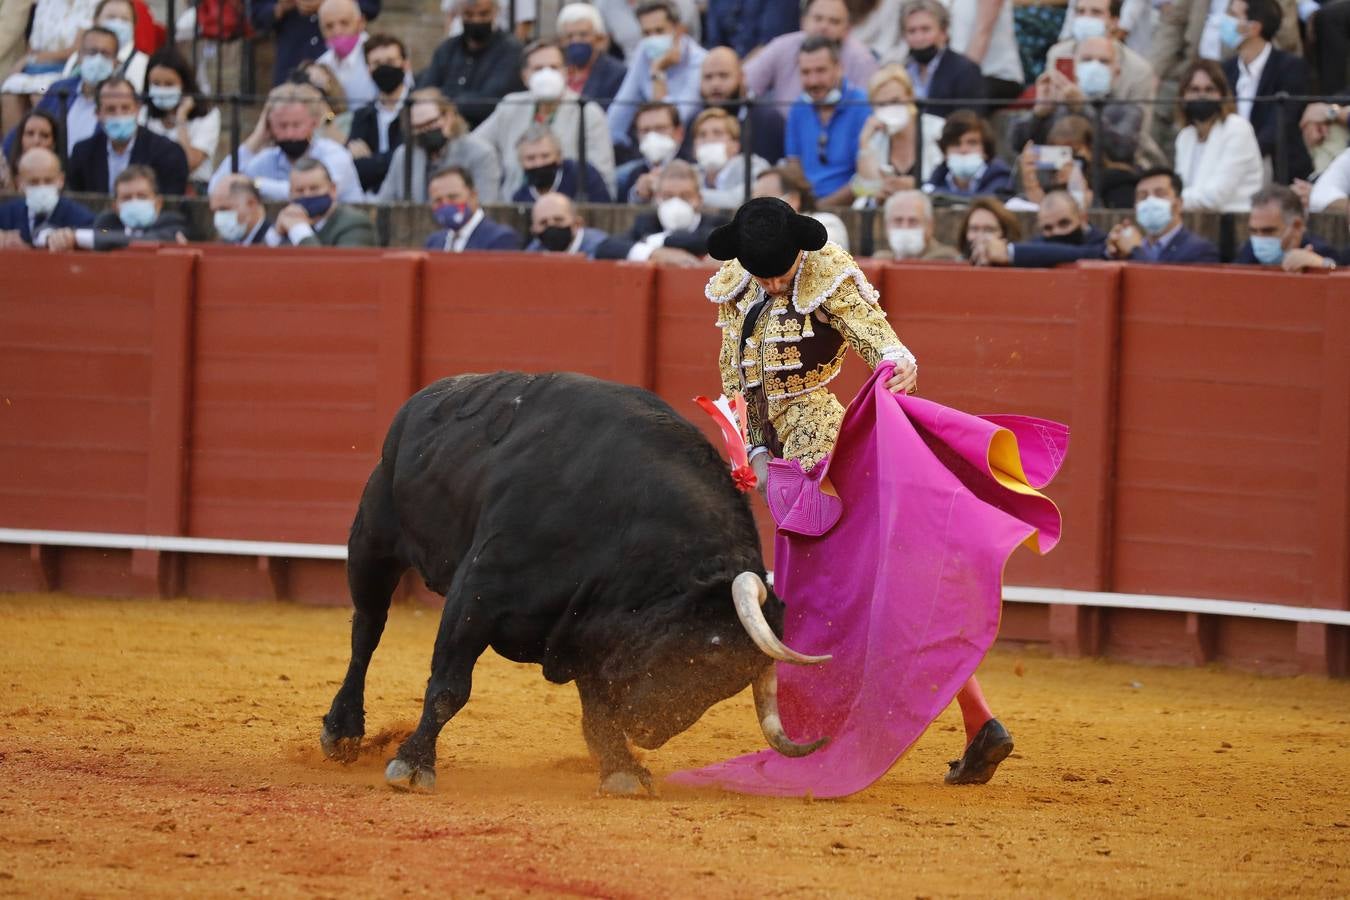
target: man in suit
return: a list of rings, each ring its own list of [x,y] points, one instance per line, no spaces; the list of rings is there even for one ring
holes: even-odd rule
[[[487,218],[480,204],[472,175],[464,167],[450,166],[439,171],[432,176],[428,186],[428,197],[433,209],[433,216],[441,228],[430,235],[425,244],[426,249],[459,252],[478,250],[511,251],[520,250],[520,237],[514,230]]]
[[[557,16],[558,43],[562,46],[566,65],[565,76],[568,89],[597,103],[606,111],[628,72],[626,66],[607,51],[610,43],[601,14],[595,6],[586,2],[572,2],[562,7]]]
[[[65,181],[59,158],[52,151],[42,148],[33,148],[26,152],[18,161],[16,182],[25,197],[0,205],[0,247],[32,246],[34,234],[46,228],[72,228],[89,226],[94,220],[93,214],[80,204],[61,196]]]
[[[262,245],[273,223],[267,219],[261,196],[257,188],[248,177],[240,174],[233,174],[223,179],[212,188],[209,195],[209,205],[213,215],[213,227],[222,242],[239,246]]]
[[[112,209],[99,215],[89,228],[58,228],[39,231],[34,246],[44,246],[53,251],[80,249],[101,251],[124,248],[134,241],[186,243],[187,222],[180,214],[163,210],[163,198],[158,188],[154,171],[146,166],[133,163],[117,175],[113,187],[114,204]]]
[[[1252,98],[1273,96],[1281,92],[1297,97],[1309,94],[1310,71],[1302,57],[1275,48],[1270,42],[1280,27],[1282,12],[1277,0],[1232,0],[1220,28],[1221,38],[1226,45],[1236,49],[1236,55],[1223,62],[1224,73],[1234,90],[1238,114],[1249,120],[1254,130],[1263,156],[1274,165],[1280,137],[1278,102],[1254,103]],[[1286,149],[1286,173],[1273,170],[1277,179],[1286,183],[1295,178],[1307,178],[1313,169],[1299,126],[1306,103],[1296,100],[1284,101],[1283,143]]]
[[[430,64],[417,78],[417,87],[436,87],[455,104],[470,127],[475,127],[490,115],[498,101],[507,94],[522,89],[520,78],[521,45],[517,38],[495,27],[500,7],[498,0],[456,0],[450,14],[459,13],[464,32],[443,42],[435,50]]]
[[[302,61],[318,59],[327,49],[321,33],[318,12],[323,0],[254,0],[251,9],[251,16],[254,27],[263,34],[275,33],[275,60],[273,72],[273,86],[281,84]],[[358,0],[361,15],[368,21],[377,18],[381,8],[381,0]]]
[[[674,160],[664,166],[657,180],[654,197],[655,211],[638,214],[628,232],[608,238],[596,250],[596,259],[624,259],[632,261],[649,261],[681,265],[697,265],[707,254],[707,240],[712,231],[729,220],[724,216],[704,213],[698,171],[684,160]]]
[[[531,203],[545,192],[557,192],[573,198],[580,198],[587,202],[607,203],[612,199],[600,172],[588,162],[583,174],[576,159],[565,159],[558,138],[546,124],[536,123],[528,128],[520,138],[516,146],[516,153],[525,182],[510,198],[516,203]],[[583,183],[585,187],[584,198],[581,192]]]
[[[401,114],[409,92],[410,73],[406,47],[402,41],[389,35],[375,33],[364,42],[365,63],[378,92],[375,102],[358,108],[353,112],[346,146],[353,158],[362,189],[368,193],[377,193],[387,174],[394,150],[402,145]]]
[[[1031,241],[1012,243],[1000,238],[992,238],[976,247],[972,259],[975,265],[1046,268],[1083,259],[1102,259],[1105,255],[1107,235],[1084,221],[1083,211],[1068,190],[1057,189],[1045,193],[1037,212],[1037,237]]]
[[[187,159],[182,147],[172,140],[162,137],[138,125],[140,103],[134,88],[126,79],[115,76],[100,82],[95,95],[100,126],[93,135],[75,146],[70,158],[68,180],[70,190],[109,193],[119,174],[131,165],[143,165],[154,171],[161,191],[178,197],[185,193],[188,173]]]
[[[1111,259],[1168,264],[1219,263],[1218,249],[1210,242],[1184,228],[1182,224],[1182,180],[1172,169],[1158,167],[1142,172],[1136,186],[1135,222],[1122,222],[1113,227],[1107,238],[1106,255]]]
[[[281,210],[265,238],[267,246],[275,247],[285,244],[310,247],[377,247],[375,228],[368,215],[350,207],[338,204],[338,191],[336,183],[323,163],[313,157],[303,157],[296,161],[290,173],[291,203]]]
[[[908,57],[905,64],[922,111],[945,117],[957,109],[968,108],[982,116],[986,114],[985,107],[963,107],[938,101],[982,99],[986,97],[986,86],[981,67],[972,60],[948,47],[950,15],[946,6],[938,0],[909,0],[901,11],[902,32],[908,49]]]
[[[1234,261],[1239,264],[1270,266],[1281,265],[1293,250],[1308,251],[1322,257],[1338,258],[1337,251],[1320,238],[1306,232],[1306,216],[1301,200],[1293,190],[1283,185],[1272,184],[1263,188],[1252,197],[1248,221],[1249,238],[1242,245]]]
[[[561,193],[549,192],[539,196],[534,203],[531,213],[531,240],[524,249],[528,252],[542,252],[584,256],[593,260],[597,249],[609,236],[602,230],[585,227],[584,222],[577,214],[570,198]]]

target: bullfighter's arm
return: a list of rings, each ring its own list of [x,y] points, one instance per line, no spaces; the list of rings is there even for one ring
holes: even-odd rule
[[[863,297],[855,281],[850,278],[844,280],[821,305],[820,310],[824,312],[829,324],[839,332],[870,368],[874,369],[882,362],[888,360],[914,362],[914,356],[895,334],[878,303]]]
[[[718,325],[722,331],[722,338],[719,356],[719,367],[723,394],[730,398],[741,392],[741,383],[740,374],[737,368],[737,342],[740,329],[734,321],[735,308],[733,303],[718,304]]]

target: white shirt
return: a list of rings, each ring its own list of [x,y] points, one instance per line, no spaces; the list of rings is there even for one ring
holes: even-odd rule
[[[1249,66],[1238,57],[1238,76],[1235,90],[1238,114],[1250,121],[1253,104],[1264,69],[1271,55],[1272,45],[1268,42],[1265,47]]]
[[[1177,134],[1175,145],[1175,169],[1183,180],[1182,202],[1186,211],[1245,212],[1250,210],[1250,199],[1266,180],[1259,146],[1251,123],[1234,113],[1215,123],[1204,141],[1200,143],[1195,125],[1188,125]]]
[[[1198,55],[1202,58],[1221,62],[1223,54],[1223,49],[1219,34],[1219,20],[1226,14],[1229,4],[1229,0],[1210,0],[1210,9],[1203,26],[1202,32],[1198,45]]]
[[[368,33],[362,32],[355,47],[345,58],[340,59],[331,48],[318,57],[317,62],[326,66],[333,71],[343,88],[348,108],[353,109],[375,102],[379,93],[370,75],[365,59],[364,46],[368,38]]]
[[[391,123],[395,121],[401,113],[403,105],[408,93],[408,88],[406,84],[401,90],[392,109],[386,107],[380,99],[375,102],[375,109],[377,120],[378,145],[374,152],[382,154],[389,152],[388,130]]]
[[[82,92],[74,100],[66,115],[67,157],[72,152],[75,144],[92,136],[98,124],[97,111],[93,100]]]
[[[210,179],[213,168],[213,161],[220,135],[220,107],[213,107],[206,115],[187,119],[188,145],[204,154],[204,160],[188,175],[191,181],[206,181]],[[144,107],[142,113],[144,120],[142,124],[150,131],[178,143],[177,124],[171,127],[165,125],[163,119],[147,116]]]
[[[1350,148],[1336,156],[1323,173],[1314,183],[1310,198],[1309,209],[1312,213],[1322,212],[1331,204],[1350,197]]]

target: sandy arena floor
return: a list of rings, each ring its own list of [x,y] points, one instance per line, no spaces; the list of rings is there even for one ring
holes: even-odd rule
[[[961,746],[958,715],[951,709],[880,784],[846,801],[812,803],[677,791],[646,801],[599,799],[581,735],[575,689],[547,685],[534,669],[487,655],[479,664],[472,701],[442,734],[436,796],[396,795],[381,782],[387,742],[348,769],[324,760],[317,746],[319,723],[347,663],[347,610],[196,602],[143,602],[0,596],[0,896],[185,895],[375,897],[407,893],[447,896],[927,896],[1350,897],[1350,682],[1259,678],[1217,670],[1174,670],[996,652],[981,669],[986,691],[1017,740],[1018,750],[985,788],[946,788],[940,777]],[[367,696],[369,738],[407,730],[418,714],[436,622],[435,612],[399,606],[376,655]],[[760,747],[749,692],[715,708],[695,727],[646,759],[657,774]]]

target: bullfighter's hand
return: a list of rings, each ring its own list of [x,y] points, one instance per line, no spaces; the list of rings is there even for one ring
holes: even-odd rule
[[[771,457],[769,453],[759,453],[750,460],[750,464],[756,478],[756,489],[762,496],[766,489],[768,477],[768,463]]]
[[[886,382],[887,389],[892,393],[902,393],[913,394],[917,389],[917,367],[911,362],[907,360],[897,360],[893,374]]]

